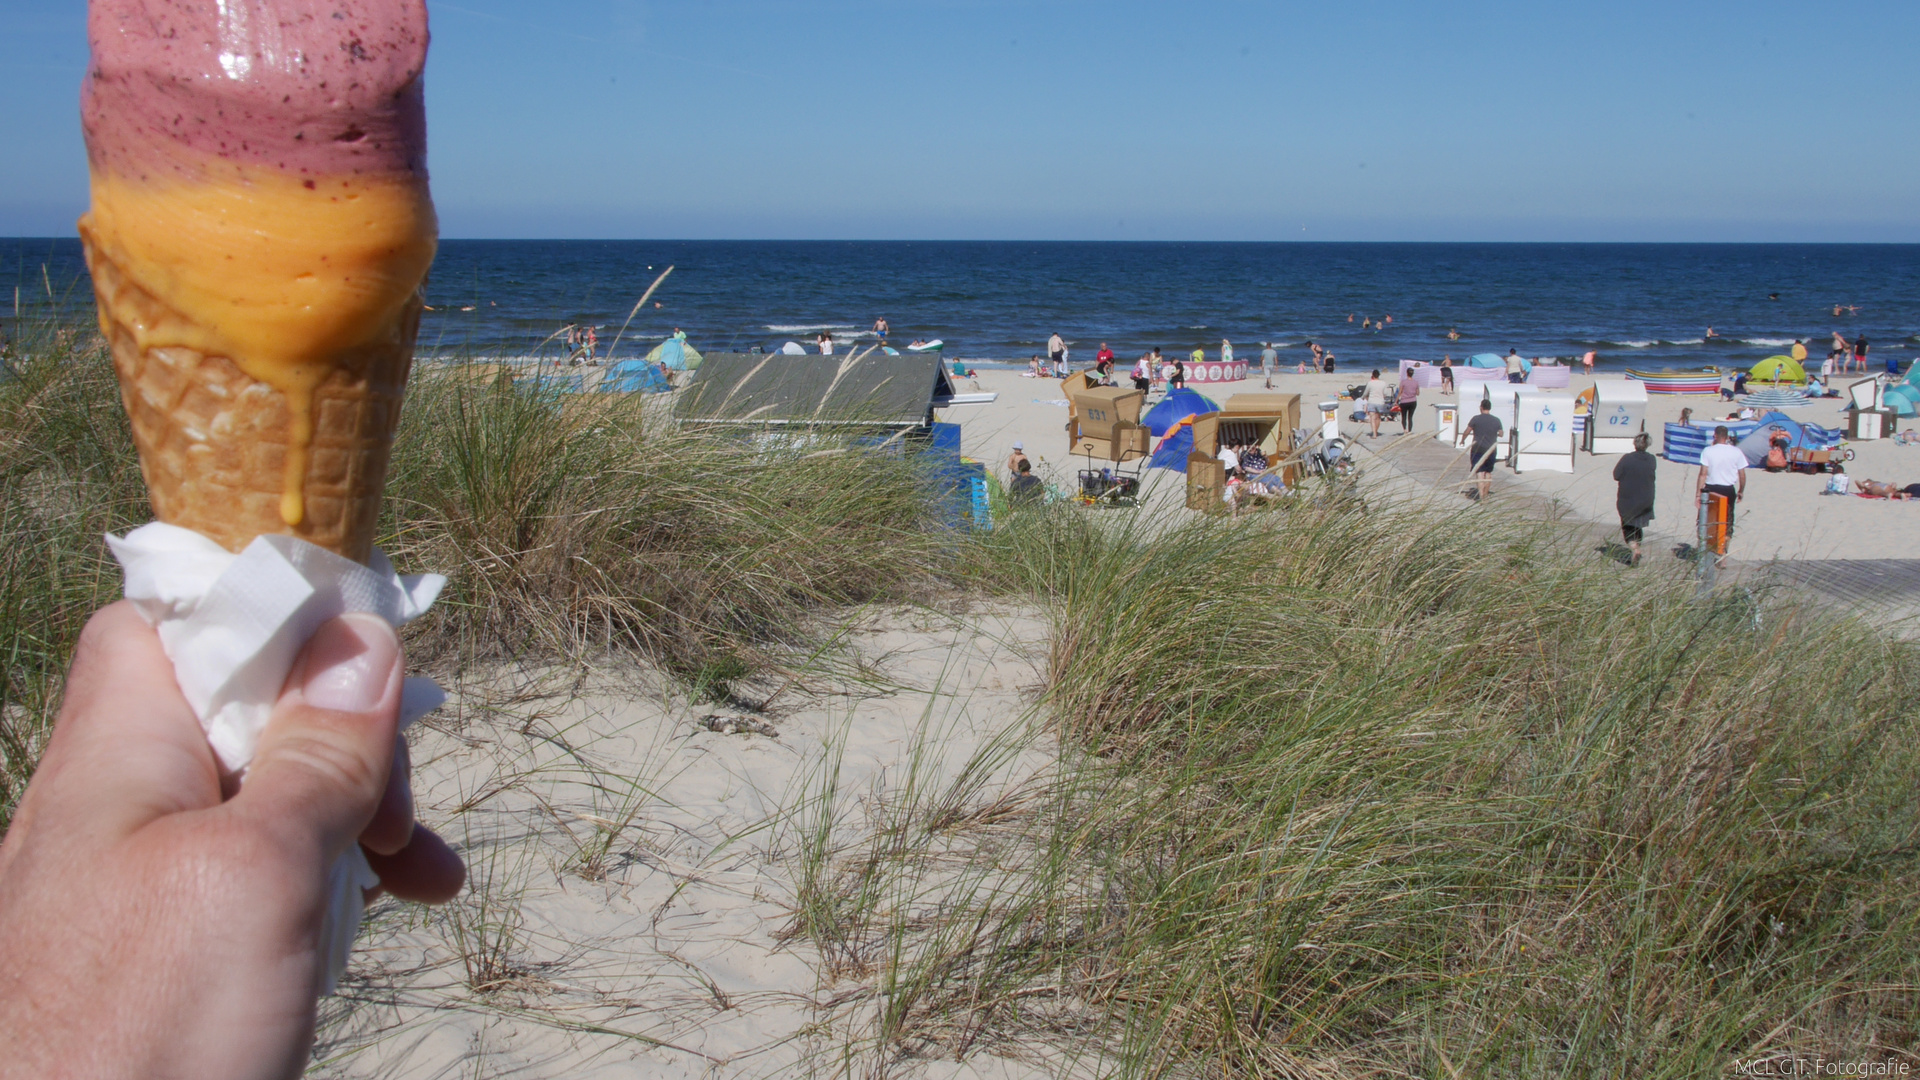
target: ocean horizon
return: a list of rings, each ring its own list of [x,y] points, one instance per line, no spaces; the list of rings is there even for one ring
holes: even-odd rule
[[[1091,241],[443,240],[428,283],[419,352],[426,357],[553,356],[561,349],[553,335],[567,324],[596,327],[603,353],[630,317],[621,354],[682,329],[702,351],[776,350],[790,340],[812,349],[818,333],[829,332],[841,347],[875,345],[874,320],[887,318],[892,346],[940,338],[948,358],[1023,365],[1057,331],[1082,363],[1105,341],[1126,361],[1148,349],[1217,356],[1224,337],[1238,356],[1257,360],[1263,342],[1275,343],[1284,365],[1296,365],[1309,340],[1334,349],[1343,369],[1515,349],[1530,357],[1570,359],[1595,350],[1601,369],[1749,365],[1803,340],[1814,357],[1824,356],[1832,333],[1870,339],[1876,362],[1890,349],[1905,361],[1920,350],[1920,244]],[[91,290],[76,238],[0,238],[0,287],[7,289],[5,316],[91,318]],[[658,273],[676,267],[644,311],[633,306]]]

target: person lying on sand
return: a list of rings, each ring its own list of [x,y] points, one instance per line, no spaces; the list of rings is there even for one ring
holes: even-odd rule
[[[1920,483],[1913,483],[1902,486],[1868,479],[1859,481],[1860,493],[1869,497],[1902,500],[1920,498]]]

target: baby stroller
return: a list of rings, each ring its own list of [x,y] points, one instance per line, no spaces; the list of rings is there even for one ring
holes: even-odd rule
[[[1345,475],[1354,467],[1348,454],[1346,440],[1341,438],[1325,439],[1319,433],[1302,430],[1296,433],[1297,444],[1302,447],[1299,456],[1302,473],[1308,476]]]

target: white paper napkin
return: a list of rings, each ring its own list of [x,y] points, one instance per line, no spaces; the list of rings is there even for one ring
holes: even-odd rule
[[[367,567],[290,536],[259,536],[238,556],[192,530],[157,522],[105,540],[125,571],[125,594],[159,634],[181,688],[223,766],[243,777],[296,655],[322,623],[347,612],[374,612],[397,627],[427,611],[446,582],[440,574],[397,576],[385,556],[376,549]],[[331,993],[345,965],[362,915],[362,891],[379,882],[356,844],[330,870],[330,901],[321,936],[327,959],[323,993]],[[429,678],[406,678],[402,691],[401,727],[444,702],[446,694]]]

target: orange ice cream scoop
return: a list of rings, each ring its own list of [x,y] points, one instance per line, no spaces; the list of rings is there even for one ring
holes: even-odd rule
[[[154,507],[160,519],[200,531],[236,551],[262,532],[291,533],[356,559],[367,558],[419,315],[418,289],[433,258],[437,229],[427,184],[421,79],[428,37],[423,3],[354,0],[94,0],[88,13],[92,60],[82,95],[93,203],[79,226]]]

